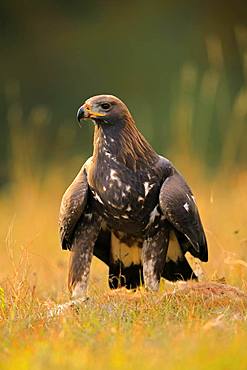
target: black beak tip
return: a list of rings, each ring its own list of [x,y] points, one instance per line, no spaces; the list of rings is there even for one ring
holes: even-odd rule
[[[78,109],[77,114],[77,119],[79,122],[80,124],[80,122],[84,117],[84,109],[82,106]]]

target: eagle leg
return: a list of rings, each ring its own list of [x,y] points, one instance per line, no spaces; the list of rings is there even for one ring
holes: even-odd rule
[[[169,237],[169,230],[167,229],[161,228],[156,234],[151,237],[150,236],[143,242],[142,257],[143,267],[144,285],[147,290],[154,291],[158,291],[160,279],[163,272],[166,260],[166,256],[168,247]]]
[[[68,280],[68,285],[71,296],[72,299],[85,298],[87,293],[87,289],[89,277],[90,267],[92,259],[94,245],[99,233],[101,225],[101,217],[97,215],[90,213],[85,213],[79,222],[75,231],[74,239],[71,254],[69,271]]]

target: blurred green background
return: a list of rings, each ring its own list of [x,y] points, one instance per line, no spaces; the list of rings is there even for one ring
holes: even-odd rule
[[[1,124],[0,147],[0,183],[2,187],[12,181],[17,166],[22,175],[25,171],[38,172],[41,177],[55,165],[74,174],[79,165],[91,152],[92,127],[87,123],[81,131],[76,124],[76,111],[80,104],[87,98],[95,94],[108,93],[116,95],[125,101],[135,118],[138,126],[157,151],[172,158],[195,158],[211,171],[216,171],[221,166],[228,168],[235,166],[245,167],[247,162],[247,84],[247,1],[216,1],[212,2],[186,1],[57,1],[0,1],[0,120]]]

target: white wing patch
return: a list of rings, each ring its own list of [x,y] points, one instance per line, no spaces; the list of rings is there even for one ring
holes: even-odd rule
[[[188,213],[189,211],[189,204],[186,202],[183,206]]]
[[[144,184],[145,198],[147,194],[148,194],[149,190],[149,183],[148,182],[144,182],[143,186]]]
[[[145,198],[149,192],[155,185],[155,183],[151,184],[148,182],[144,182],[143,186],[144,185]]]

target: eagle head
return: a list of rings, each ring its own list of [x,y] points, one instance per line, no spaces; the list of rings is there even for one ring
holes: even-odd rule
[[[114,96],[110,95],[98,95],[87,99],[83,105],[79,109],[77,113],[77,118],[79,122],[86,119],[90,119],[95,123],[94,136],[94,148],[93,155],[97,157],[98,159],[105,156],[106,151],[112,158],[114,157],[118,162],[123,164],[131,169],[136,170],[147,165],[147,163],[153,164],[157,159],[157,155],[155,152],[138,130],[132,117],[126,105],[121,100]],[[104,162],[105,158],[101,160]]]
[[[78,109],[77,116],[78,121],[80,122],[85,119],[91,119],[97,124],[107,125],[111,125],[128,120],[129,122],[133,121],[133,120],[129,111],[125,104],[119,99],[117,97],[110,95],[98,95],[87,99],[85,103]]]

